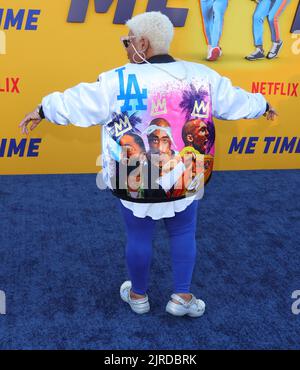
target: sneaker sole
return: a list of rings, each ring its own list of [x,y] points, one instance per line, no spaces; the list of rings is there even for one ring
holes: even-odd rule
[[[245,57],[246,60],[250,61],[263,60],[265,59],[265,57],[257,58],[250,59],[250,58]]]
[[[148,313],[150,310],[150,304],[149,307],[140,311],[133,308],[129,302],[121,297],[123,301],[129,305],[132,311],[136,313],[137,314],[141,314]]]
[[[150,312],[150,307],[149,309],[142,311],[139,312],[132,309],[133,313],[134,311],[135,313],[140,315],[143,314]]]
[[[180,317],[187,316],[194,318],[197,318],[203,316],[204,312],[204,311],[200,314],[184,313],[181,314],[167,310],[165,311],[174,316]]]
[[[166,309],[167,310],[165,311],[174,316],[180,317],[185,316],[187,316],[195,318],[200,317],[205,313],[205,309],[204,308],[203,312],[195,314],[187,312],[181,312],[175,311],[167,305]]]
[[[186,314],[190,317],[191,317],[195,318],[203,316],[203,315],[205,312],[205,310],[199,314],[195,315],[197,314],[190,314],[192,313]]]

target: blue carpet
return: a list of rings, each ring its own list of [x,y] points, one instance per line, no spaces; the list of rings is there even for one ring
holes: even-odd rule
[[[119,286],[127,276],[124,258],[125,233],[116,198],[107,191],[99,191],[95,184],[96,175],[51,175],[1,176],[0,193],[1,232],[0,239],[0,289],[7,293],[7,314],[0,316],[0,349],[297,349],[300,344],[300,316],[291,314],[292,292],[300,288],[300,250],[298,241],[300,226],[300,170],[267,171],[215,172],[199,205],[197,238],[198,254],[193,283],[193,292],[206,300],[207,313],[199,319],[173,317],[164,312],[171,290],[171,270],[167,237],[154,240],[154,255],[149,295],[152,303],[152,313],[140,317],[129,310],[128,306],[119,300]],[[158,221],[157,227],[166,236],[162,221]]]

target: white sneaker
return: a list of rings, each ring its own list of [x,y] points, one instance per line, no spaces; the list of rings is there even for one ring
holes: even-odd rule
[[[215,61],[222,55],[222,51],[220,47],[217,46],[217,47],[212,48],[208,49],[208,54],[206,59],[209,61]]]
[[[283,45],[283,41],[278,41],[280,42],[273,42],[273,45],[271,49],[267,55],[268,60],[269,59],[273,59],[277,57]]]
[[[138,299],[133,299],[130,297],[130,293],[132,285],[131,281],[126,281],[121,285],[120,290],[120,294],[121,298],[123,301],[128,303],[133,311],[139,314],[143,314],[149,312],[150,308],[149,300],[147,294],[145,297]]]
[[[246,60],[251,61],[260,60],[265,59],[265,55],[263,50],[259,48],[256,48],[254,52],[245,57]]]
[[[172,294],[171,297],[173,299],[180,303],[181,304],[176,304],[171,299],[168,303],[166,307],[166,311],[171,314],[175,316],[182,316],[187,315],[191,317],[199,317],[203,315],[205,311],[205,304],[202,300],[198,299],[193,295],[190,301],[186,301],[182,298],[176,294]]]

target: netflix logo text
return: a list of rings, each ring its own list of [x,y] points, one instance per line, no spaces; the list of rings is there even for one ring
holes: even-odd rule
[[[5,93],[19,94],[20,92],[20,88],[19,84],[20,82],[20,78],[18,77],[7,77],[1,78],[1,75],[0,78],[0,94]]]
[[[274,82],[252,82],[252,93],[260,93],[264,95],[277,95],[293,97],[298,97],[298,95],[299,83]]]

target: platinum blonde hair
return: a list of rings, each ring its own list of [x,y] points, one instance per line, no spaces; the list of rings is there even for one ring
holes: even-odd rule
[[[140,38],[143,37],[147,38],[149,41],[152,49],[155,54],[164,54],[169,52],[170,45],[172,41],[174,34],[174,28],[172,23],[169,18],[165,15],[158,11],[153,11],[140,14],[135,16],[126,22],[126,24],[136,37]]]

